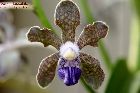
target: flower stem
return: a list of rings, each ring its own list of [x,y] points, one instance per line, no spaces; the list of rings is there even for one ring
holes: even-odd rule
[[[88,1],[86,0],[80,0],[80,4],[86,17],[87,23],[91,23],[91,24],[95,21],[93,17],[92,18],[92,13],[89,7]]]
[[[138,31],[137,32],[138,36],[137,40],[138,42],[137,41],[138,45],[137,49],[138,47],[137,56],[137,70],[140,70],[140,0],[132,0],[134,3],[134,7],[136,8],[136,12],[138,16],[138,21],[137,19],[138,23],[138,29],[137,27]],[[133,32],[134,32],[134,31],[133,30]]]
[[[106,66],[110,72],[111,68],[112,70],[112,64],[111,59],[108,52],[107,51],[107,50],[103,41],[101,40],[100,39],[99,46],[99,50],[102,56],[105,63],[106,63]],[[92,15],[92,13],[89,7],[87,0],[80,0],[81,7],[83,8],[83,11],[86,17],[87,22],[89,23],[93,23],[95,20]]]
[[[132,25],[130,26],[132,26],[130,34],[130,43],[129,50],[129,54],[128,63],[129,61],[128,65],[130,69],[130,70],[135,72],[137,68],[138,65],[139,67],[139,62],[138,61],[139,55],[138,57],[139,53],[139,40],[140,36],[138,35],[140,35],[139,31],[140,33],[139,28],[138,17],[134,17],[132,20]]]
[[[104,61],[105,62],[108,69],[109,70],[113,69],[112,68],[112,64],[111,59],[108,53],[104,43],[101,39],[99,42],[99,48],[100,54],[101,54]]]
[[[39,19],[43,25],[44,26],[50,28],[48,29],[52,29],[53,32],[56,33],[51,24],[49,21],[49,20],[46,16],[44,11],[43,10],[41,6],[41,0],[32,0],[34,11],[34,12]]]
[[[80,80],[82,84],[86,89],[89,93],[95,93],[91,86],[89,86],[84,80],[82,76],[80,79]]]
[[[132,20],[132,23],[131,27],[132,25],[130,36],[130,41],[129,54],[128,63],[129,61],[128,65],[130,69],[130,70],[136,72],[134,71],[140,70],[140,5],[139,7],[140,1],[138,0],[132,0],[132,3],[136,13],[137,14],[132,16],[134,16]]]

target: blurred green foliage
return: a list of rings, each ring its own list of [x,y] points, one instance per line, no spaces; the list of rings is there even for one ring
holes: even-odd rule
[[[139,17],[140,19],[140,0],[132,0],[133,5],[137,13],[137,14]]]
[[[127,61],[125,59],[121,59],[117,61],[115,66],[112,71],[111,77],[107,86],[105,93],[131,93],[129,91],[131,90],[129,90],[131,86],[130,86],[133,80],[133,76],[134,77],[132,73],[131,73],[127,67]]]

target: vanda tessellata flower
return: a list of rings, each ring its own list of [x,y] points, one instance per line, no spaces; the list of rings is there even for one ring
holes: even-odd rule
[[[104,23],[100,21],[98,21],[92,24],[87,25],[82,32],[79,37],[78,40],[75,40],[75,32],[76,28],[80,23],[80,15],[79,10],[76,4],[70,0],[63,0],[58,3],[58,4],[56,8],[54,18],[56,26],[57,24],[62,30],[62,40],[48,28],[42,29],[36,26],[30,28],[28,33],[27,34],[28,40],[32,42],[40,42],[44,44],[44,47],[51,45],[55,47],[58,51],[58,52],[51,55],[43,59],[41,63],[40,64],[36,78],[39,84],[43,88],[47,86],[51,83],[55,76],[55,72],[57,69],[57,73],[61,80],[68,86],[74,85],[77,84],[80,77],[83,77],[86,83],[97,89],[102,83],[104,79],[105,75],[102,69],[101,69],[99,61],[93,57],[85,53],[79,51],[85,46],[90,45],[97,48],[98,44],[97,44],[100,39],[105,37],[108,31],[108,26]]]

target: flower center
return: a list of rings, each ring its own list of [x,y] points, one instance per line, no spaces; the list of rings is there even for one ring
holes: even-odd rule
[[[70,48],[66,50],[62,56],[64,56],[62,57],[68,60],[72,60],[76,58],[76,54],[75,51],[74,51]]]
[[[78,55],[79,57],[79,48],[77,44],[75,43],[73,43],[69,41],[68,41],[60,47],[60,56],[61,56],[67,60],[72,60],[76,58]]]

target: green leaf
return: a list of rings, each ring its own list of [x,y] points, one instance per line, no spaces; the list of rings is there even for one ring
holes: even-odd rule
[[[130,92],[128,93],[140,93],[140,71],[137,73],[135,73],[134,78],[134,79],[131,85]]]
[[[118,60],[116,65],[113,70],[108,84],[106,89],[105,93],[130,93],[129,90],[130,92],[129,88],[130,89],[132,81],[133,81],[133,77],[134,77],[132,73],[131,74],[127,67],[126,60],[120,59],[122,60]]]

